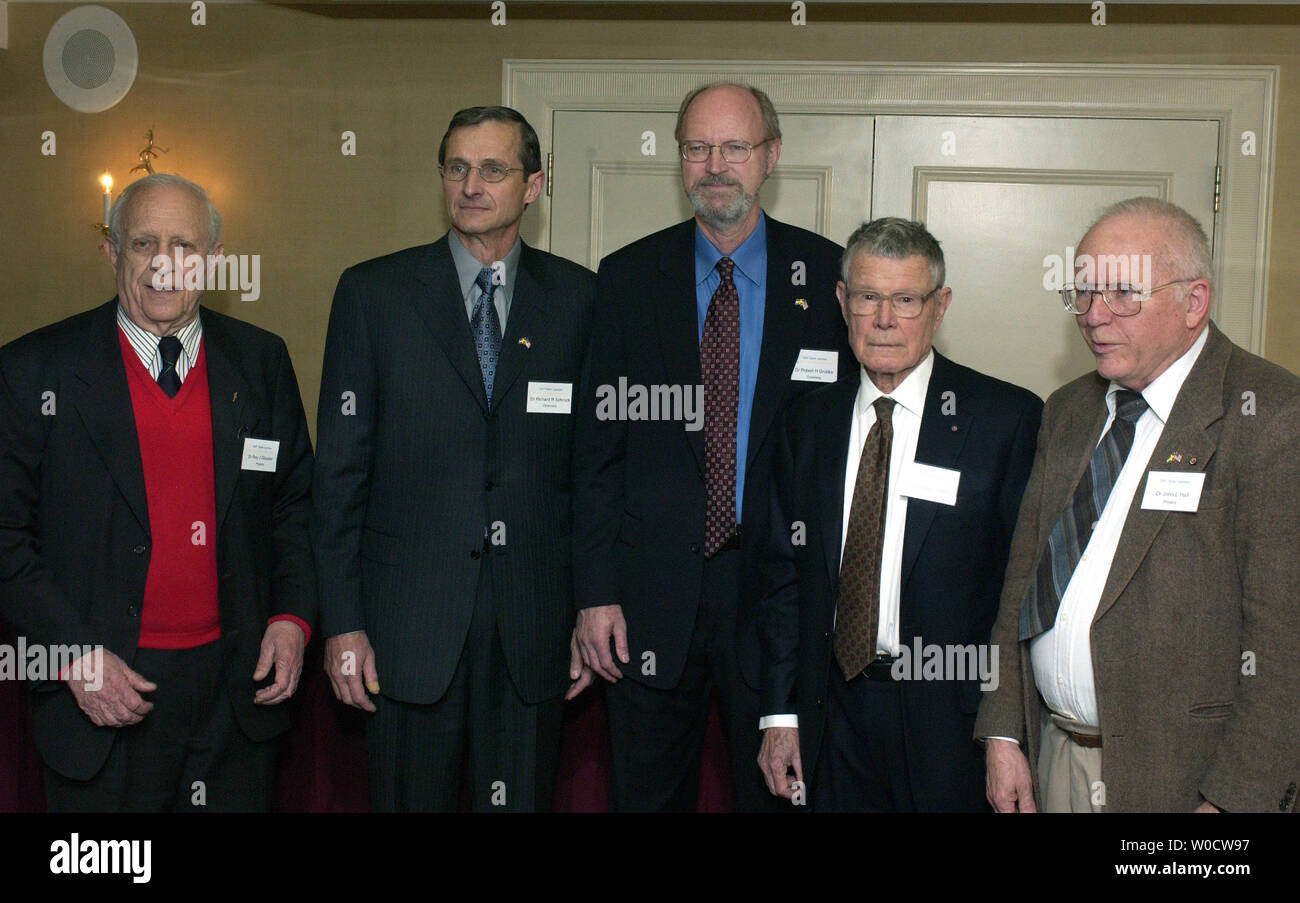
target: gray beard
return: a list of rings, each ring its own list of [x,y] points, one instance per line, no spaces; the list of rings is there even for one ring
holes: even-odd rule
[[[688,196],[691,201],[697,215],[704,223],[716,229],[724,229],[735,225],[748,215],[757,199],[757,194],[746,194],[741,186],[739,195],[720,209],[715,209],[710,206],[707,198],[701,189],[697,188],[691,191]]]

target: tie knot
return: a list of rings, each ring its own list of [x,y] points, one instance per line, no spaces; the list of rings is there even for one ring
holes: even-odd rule
[[[1119,389],[1116,393],[1115,401],[1116,405],[1116,417],[1127,422],[1134,423],[1139,419],[1148,408],[1148,404],[1140,393],[1125,389]]]
[[[480,271],[476,278],[475,283],[483,293],[491,293],[493,286],[493,268],[484,266]]]
[[[892,413],[896,404],[895,400],[887,396],[881,396],[872,403],[876,412],[877,420],[883,423],[892,423]]]
[[[163,337],[160,341],[158,347],[158,351],[161,357],[164,367],[175,367],[182,349],[182,343],[175,335]]]
[[[734,270],[735,264],[731,258],[724,256],[719,259],[716,266],[721,276],[724,281],[730,279]]]

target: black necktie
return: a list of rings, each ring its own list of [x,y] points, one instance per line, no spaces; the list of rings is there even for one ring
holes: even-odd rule
[[[163,337],[160,341],[158,347],[158,352],[162,360],[162,365],[157,380],[158,384],[169,398],[175,396],[180,389],[181,381],[176,370],[176,365],[182,349],[182,344],[175,335]]]
[[[1120,388],[1115,396],[1115,416],[1107,433],[1098,444],[1076,488],[1070,504],[1062,513],[1054,526],[1021,610],[1019,639],[1028,640],[1054,627],[1062,598],[1134,442],[1136,423],[1149,406],[1140,393]]]

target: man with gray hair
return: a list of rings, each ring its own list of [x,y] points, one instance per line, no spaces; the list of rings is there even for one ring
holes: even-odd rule
[[[778,436],[765,567],[768,589],[761,612],[763,741],[758,763],[771,793],[822,811],[985,811],[979,752],[970,735],[981,690],[996,680],[997,654],[987,645],[1015,519],[1032,461],[1042,403],[1034,394],[955,363],[933,350],[933,338],[951,301],[940,245],[922,224],[890,217],[864,224],[847,241],[837,293],[858,367],[850,376],[792,402]]]
[[[1046,403],[1038,452],[1018,522],[993,639],[1001,649],[1001,686],[983,700],[974,735],[986,741],[988,799],[998,811],[1294,811],[1300,779],[1300,734],[1294,713],[1300,697],[1300,555],[1300,460],[1294,448],[1300,425],[1300,378],[1233,345],[1210,320],[1212,282],[1209,245],[1199,222],[1173,203],[1137,197],[1107,208],[1078,244],[1074,284],[1061,292],[1098,368],[1056,391]]]
[[[290,726],[284,702],[295,692],[316,606],[316,580],[308,533],[312,453],[296,379],[284,344],[277,336],[199,305],[210,257],[221,256],[220,219],[202,188],[176,175],[154,173],[127,186],[112,209],[104,251],[116,274],[117,298],[30,334],[0,349],[0,614],[29,645],[75,644],[101,665],[95,686],[79,678],[87,663],[30,687],[32,726],[46,769],[46,804],[54,811],[246,811],[267,809],[275,766],[276,737]]]
[[[613,801],[619,810],[695,810],[700,756],[712,688],[717,689],[731,756],[736,807],[747,812],[773,806],[752,765],[758,746],[758,650],[755,613],[761,593],[757,566],[766,525],[775,420],[788,400],[848,370],[850,356],[833,294],[840,249],[832,241],[768,217],[758,203],[759,190],[780,159],[781,135],[773,105],[761,90],[737,84],[714,84],[689,93],[680,107],[677,129],[683,188],[695,210],[694,218],[643,238],[605,258],[598,271],[595,339],[578,408],[575,490],[575,565],[578,613],[570,672],[577,690],[589,680],[584,667],[606,680],[612,747]],[[681,421],[603,418],[595,398],[601,386],[622,385],[684,389],[703,400],[703,430]]]

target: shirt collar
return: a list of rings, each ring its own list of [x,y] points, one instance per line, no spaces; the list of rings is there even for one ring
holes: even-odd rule
[[[897,404],[918,418],[922,416],[926,394],[933,368],[934,354],[932,347],[923,359],[888,396],[895,400]],[[861,383],[857,398],[858,415],[864,414],[884,393],[873,383],[868,375],[865,367],[859,366]]]
[[[729,256],[735,265],[733,276],[739,274],[758,287],[764,285],[766,270],[766,226],[765,215],[761,209],[758,221],[751,233]],[[694,239],[696,283],[701,283],[715,270],[717,263],[724,255],[696,226]]]
[[[1149,384],[1141,393],[1148,406],[1163,423],[1167,423],[1169,416],[1183,384],[1203,349],[1208,337],[1209,329],[1205,326],[1193,345]],[[1111,415],[1115,413],[1115,393],[1124,387],[1112,381],[1107,389],[1106,404]]]
[[[157,351],[161,337],[140,327],[129,318],[119,302],[117,309],[117,323],[135,349],[145,367],[149,368]],[[196,315],[195,319],[176,333],[176,337],[181,341],[183,351],[191,365],[196,361],[202,334],[201,313]]]
[[[476,298],[478,294],[475,284],[479,274],[485,265],[475,258],[459,239],[454,230],[448,230],[448,243],[462,291],[462,297],[469,297],[472,290]],[[507,297],[511,297],[513,284],[521,252],[521,240],[518,234],[512,246],[503,259],[505,283],[497,288]]]

